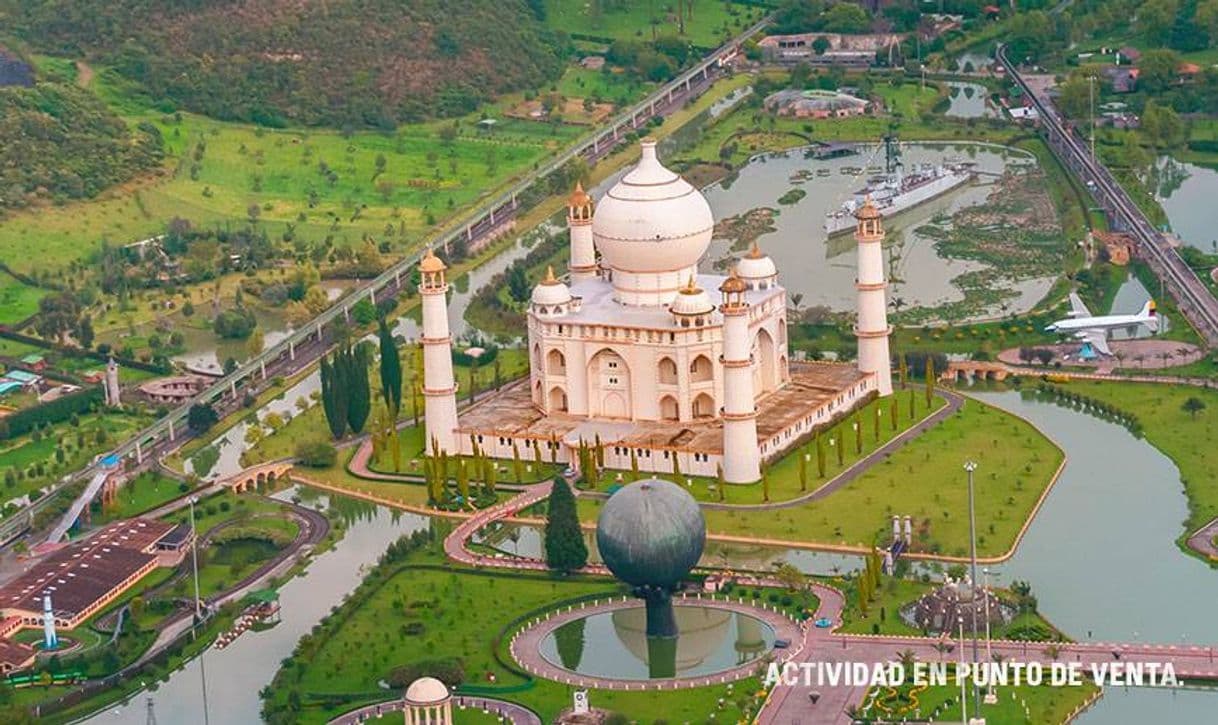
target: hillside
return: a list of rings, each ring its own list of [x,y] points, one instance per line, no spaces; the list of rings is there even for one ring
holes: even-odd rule
[[[42,83],[30,88],[17,86],[0,88],[0,217],[6,211],[23,208],[46,200],[61,201],[91,198],[109,186],[128,180],[141,171],[157,165],[162,157],[162,139],[157,128],[145,124],[133,131],[90,93],[70,85]]]
[[[13,32],[41,52],[89,59],[135,81],[159,108],[193,110],[219,119],[250,121],[273,126],[289,124],[392,127],[397,123],[469,113],[482,101],[501,92],[534,87],[559,75],[561,64],[556,41],[524,0],[330,0],[321,3],[292,0],[115,0],[103,4],[88,0],[0,0],[0,17],[8,17]]]

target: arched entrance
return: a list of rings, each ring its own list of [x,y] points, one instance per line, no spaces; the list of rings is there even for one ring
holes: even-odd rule
[[[713,379],[713,366],[709,357],[705,355],[697,355],[691,363],[690,368],[691,381],[695,383],[709,381]]]
[[[709,418],[714,417],[715,411],[715,403],[713,397],[706,393],[701,393],[693,400],[693,416],[696,418]]]
[[[546,369],[548,373],[552,375],[565,375],[565,358],[562,352],[557,349],[551,349],[547,355]]]
[[[548,398],[548,412],[566,412],[568,409],[567,395],[561,386],[556,386],[550,390]]]
[[[774,341],[769,332],[763,329],[758,333],[753,346],[753,353],[755,361],[754,374],[755,389],[757,393],[768,392],[776,388],[776,358]]]
[[[658,367],[658,380],[659,384],[674,385],[678,384],[678,370],[675,362],[672,358],[664,357],[660,359]]]
[[[612,349],[606,348],[596,353],[588,362],[589,403],[590,413],[593,417],[623,418],[631,418],[633,414],[631,378],[631,374],[624,358]]]

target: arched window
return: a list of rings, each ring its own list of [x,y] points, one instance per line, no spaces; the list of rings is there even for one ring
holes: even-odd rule
[[[701,393],[694,399],[693,408],[693,414],[695,418],[707,418],[714,417],[715,411],[715,405],[713,397],[706,393]]]
[[[675,362],[672,358],[666,357],[662,357],[659,363],[659,381],[661,384],[674,385],[678,383],[678,370]]]
[[[668,421],[677,421],[679,418],[679,409],[677,400],[672,396],[666,395],[660,399],[660,411],[662,419]]]
[[[562,352],[557,349],[552,349],[547,353],[546,366],[547,372],[552,375],[565,375],[565,358]]]
[[[712,380],[713,376],[713,366],[710,359],[704,355],[699,355],[695,357],[690,366],[690,371],[692,382],[703,382]]]

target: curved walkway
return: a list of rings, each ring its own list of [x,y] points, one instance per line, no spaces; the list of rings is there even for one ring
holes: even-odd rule
[[[642,607],[640,600],[623,597],[554,613],[517,632],[511,640],[509,649],[514,659],[527,671],[534,676],[575,686],[609,690],[652,689],[683,689],[737,681],[756,674],[760,660],[755,660],[712,675],[667,678],[661,681],[647,681],[582,675],[550,662],[541,655],[540,646],[547,636],[563,625],[591,615]],[[783,639],[797,646],[787,650],[773,649],[776,661],[785,662],[801,655],[805,628],[775,609],[754,606],[742,600],[706,599],[683,596],[673,601],[674,607],[697,606],[744,614],[761,620],[774,629],[776,639]]]
[[[459,709],[472,708],[500,716],[515,725],[543,725],[540,717],[530,709],[515,703],[486,697],[476,696],[455,695],[452,699],[453,704]],[[403,711],[405,701],[398,699],[366,706],[344,714],[329,721],[327,725],[352,725],[373,719],[379,719],[385,714]]]

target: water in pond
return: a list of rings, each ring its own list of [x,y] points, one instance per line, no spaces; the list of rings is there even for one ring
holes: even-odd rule
[[[551,664],[588,676],[640,680],[709,675],[737,667],[760,658],[772,650],[775,637],[770,625],[745,614],[707,607],[676,605],[675,616],[680,633],[676,640],[646,637],[646,612],[642,606],[592,615],[560,626],[540,643],[540,654]]]
[[[828,160],[806,160],[804,148],[759,156],[746,165],[735,178],[709,186],[704,192],[718,221],[765,206],[781,210],[773,220],[775,231],[760,236],[759,243],[782,269],[783,283],[791,294],[801,294],[803,307],[823,305],[837,311],[853,311],[856,304],[855,244],[850,233],[827,239],[823,225],[825,212],[837,208],[865,183],[854,169],[882,166],[884,159],[879,147],[865,147],[860,155]],[[975,163],[980,180],[885,220],[889,238],[885,249],[891,281],[890,298],[900,298],[906,308],[935,307],[964,299],[964,293],[952,280],[963,274],[990,268],[982,262],[941,257],[932,241],[915,230],[943,213],[949,215],[965,207],[983,203],[990,191],[989,183],[1011,165],[1030,165],[1035,159],[1021,150],[966,142],[960,144],[904,144],[902,148],[905,165],[967,160]],[[1014,296],[1005,302],[1005,306],[974,310],[970,317],[977,318],[1027,311],[1041,299],[1052,284],[1053,276],[1001,282]],[[712,271],[720,261],[732,256],[730,240],[715,240],[703,262],[704,271]],[[793,187],[792,175],[811,170],[814,174],[798,187],[808,193],[794,204],[780,205],[777,200]]]
[[[209,445],[217,450],[218,456],[214,464],[207,472],[197,472],[193,461],[190,457],[183,462],[184,473],[199,473],[200,477],[206,480],[213,480],[237,473],[243,468],[240,462],[240,456],[246,449],[245,437],[249,426],[245,421],[241,421],[213,440]],[[258,420],[263,420],[271,413],[275,413],[286,419],[299,413],[298,401],[302,398],[311,402],[311,395],[320,389],[320,379],[319,372],[314,370],[279,396],[270,401],[257,412]]]
[[[948,88],[949,105],[944,114],[949,117],[966,118],[997,117],[998,113],[988,102],[989,91],[984,86],[974,83],[952,81],[945,84]]]
[[[1218,232],[1213,225],[1212,201],[1218,194],[1218,170],[1190,163],[1177,161],[1169,157],[1161,157],[1155,166],[1150,181],[1156,199],[1167,215],[1172,232],[1184,243],[1208,253],[1218,253]]]
[[[1175,544],[1188,513],[1179,472],[1172,461],[1143,439],[1136,438],[1121,426],[1015,392],[979,392],[978,398],[1024,417],[1057,442],[1068,454],[1067,464],[1011,560],[991,569],[1001,585],[1017,580],[1030,581],[1043,613],[1074,638],[1167,643],[1218,643],[1212,604],[1218,600],[1218,578],[1206,564],[1182,553]],[[984,496],[985,471],[979,471],[980,495]]]
[[[269,684],[282,659],[290,655],[298,641],[358,584],[368,567],[372,567],[391,541],[431,525],[426,517],[401,513],[353,499],[322,496],[306,489],[291,488],[277,496],[300,496],[306,505],[328,507],[334,516],[347,524],[345,534],[334,548],[316,557],[305,572],[279,589],[282,622],[266,631],[245,633],[223,650],[209,649],[201,662],[206,675],[209,719],[214,723],[258,723],[260,709],[259,690]],[[138,695],[129,702],[98,713],[87,722],[100,724],[123,723],[142,725],[147,721],[146,695],[152,696],[158,722],[181,724],[203,723],[200,660],[194,659],[149,693]]]

